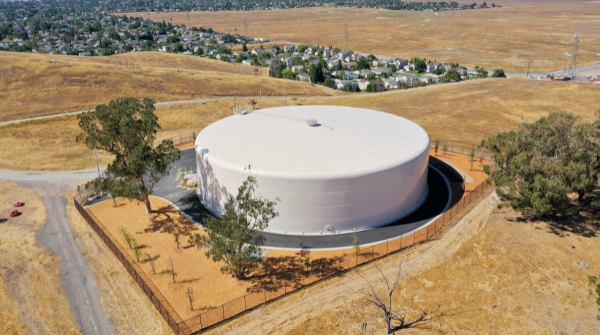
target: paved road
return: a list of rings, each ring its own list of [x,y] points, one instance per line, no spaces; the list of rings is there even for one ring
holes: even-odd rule
[[[69,223],[66,212],[67,200],[59,195],[54,184],[39,182],[18,182],[22,186],[39,190],[46,209],[47,215],[45,227],[37,231],[36,238],[39,244],[46,247],[54,254],[60,258],[61,270],[61,282],[69,299],[70,306],[83,334],[89,335],[102,334],[114,334],[110,321],[101,302],[97,286],[92,276],[86,256],[83,254],[76,241],[76,236]]]

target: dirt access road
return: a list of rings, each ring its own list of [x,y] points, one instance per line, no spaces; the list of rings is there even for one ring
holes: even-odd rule
[[[83,334],[114,334],[113,328],[101,302],[99,292],[91,273],[87,258],[82,252],[76,241],[76,236],[69,223],[66,211],[67,199],[59,195],[56,186],[46,182],[40,182],[21,181],[17,183],[25,187],[35,189],[39,191],[47,211],[47,217],[45,227],[37,231],[36,238],[40,246],[45,246],[60,258],[61,268],[61,282],[69,299],[69,303]]]

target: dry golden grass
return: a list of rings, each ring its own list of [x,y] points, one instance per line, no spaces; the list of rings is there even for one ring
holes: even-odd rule
[[[600,2],[514,2],[498,2],[503,8],[479,10],[440,12],[407,12],[384,10],[340,8],[310,8],[268,11],[238,12],[189,12],[189,26],[211,27],[217,31],[233,33],[235,27],[239,33],[243,27],[242,18],[246,18],[248,36],[268,38],[272,41],[284,41],[325,45],[343,46],[344,37],[343,32],[344,23],[348,23],[348,47],[352,50],[399,57],[419,56],[444,62],[458,62],[467,66],[481,65],[489,69],[501,67],[509,71],[527,71],[528,60],[532,61],[531,70],[541,72],[554,71],[556,58],[558,62],[557,68],[563,69],[566,53],[571,52],[574,34],[579,34],[581,39],[578,61],[580,65],[600,62],[600,27],[597,23],[600,17]],[[129,13],[135,16],[149,17],[153,20],[173,19],[173,23],[187,23],[187,12],[171,13]]]
[[[77,242],[88,260],[94,280],[98,287],[102,303],[116,334],[172,334],[172,331],[156,309],[119,261],[98,237],[96,232],[83,220],[71,201],[69,201],[67,211],[70,224],[77,236]],[[76,193],[71,193],[66,196],[70,199]]]
[[[496,209],[497,198],[493,192],[439,239],[415,247],[406,254],[406,263],[415,263],[408,278],[402,282],[393,299],[398,304],[404,295],[415,298],[404,309],[430,313],[431,322],[415,322],[406,332],[413,334],[549,334],[535,322],[546,324],[551,321],[571,332],[576,322],[582,321],[578,334],[597,334],[595,300],[587,297],[587,275],[596,274],[600,261],[596,256],[600,241],[597,236],[588,238],[573,234],[557,235],[549,231],[547,224],[542,222],[524,223],[515,220],[516,213],[509,209],[500,211]],[[372,308],[360,307],[361,297],[349,289],[366,285],[353,271],[293,294],[210,330],[206,334],[357,334],[357,329],[351,326],[361,326],[367,317],[368,330],[376,334],[385,334],[381,320]],[[370,264],[357,269],[376,285],[381,285],[380,276]],[[399,256],[391,256],[380,261],[380,265],[388,276],[392,275]],[[591,267],[584,268],[577,264],[578,259]]]
[[[306,83],[295,81],[283,81],[268,77],[268,69],[262,68],[255,75],[253,67],[196,57],[155,52],[130,53],[108,57],[90,57],[41,55],[24,53],[0,52],[0,87],[4,87],[0,94],[0,119],[4,120],[17,119],[65,112],[86,110],[122,96],[130,96],[140,98],[150,97],[156,101],[196,99],[229,96],[259,96],[259,86],[262,86],[262,96],[282,96],[285,88],[288,94],[303,96],[317,96],[338,94],[334,90],[322,87],[318,88]]]
[[[0,334],[80,334],[79,328],[72,313],[68,300],[60,281],[60,263],[57,257],[53,255],[47,250],[38,246],[36,242],[36,231],[45,226],[46,210],[38,194],[31,190],[20,187],[11,182],[0,180],[0,256],[0,316]],[[18,209],[24,214],[10,219],[7,213],[12,206],[12,202],[17,200],[23,201],[26,205]]]
[[[287,105],[339,105],[360,107],[383,111],[404,117],[417,123],[427,131],[431,139],[469,147],[478,145],[481,140],[502,131],[513,130],[522,122],[532,122],[549,113],[564,110],[580,115],[586,120],[596,120],[595,112],[600,106],[600,92],[597,85],[584,83],[548,82],[514,79],[467,81],[462,83],[438,85],[394,92],[390,94],[379,94],[312,99],[299,97],[295,101],[288,97]],[[68,116],[55,119],[35,121],[0,127],[0,168],[19,170],[64,170],[89,168],[95,165],[93,153],[82,145],[75,143],[74,138],[79,132],[76,117]],[[204,127],[231,114],[234,101],[206,101],[199,102],[158,105],[156,111],[162,129],[157,136],[161,139],[194,132],[198,134]],[[262,101],[262,108],[283,106],[283,99]],[[101,164],[107,164],[112,159],[100,152],[99,157]],[[237,105],[247,105],[250,100],[238,99]]]

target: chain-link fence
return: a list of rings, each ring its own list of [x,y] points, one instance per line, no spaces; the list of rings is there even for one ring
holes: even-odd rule
[[[458,202],[430,224],[399,238],[374,245],[360,248],[359,252],[332,259],[333,268],[328,270],[318,269],[306,269],[300,272],[294,279],[280,280],[277,289],[248,294],[184,321],[180,317],[149,278],[120,244],[93,214],[83,208],[86,199],[95,195],[93,191],[78,187],[79,199],[73,198],[76,208],[85,220],[91,226],[124,266],[151,301],[176,334],[193,334],[267,302],[329,277],[333,275],[398,251],[429,239],[456,216],[461,210],[470,204],[488,188],[490,179],[488,178],[471,191],[467,192]]]

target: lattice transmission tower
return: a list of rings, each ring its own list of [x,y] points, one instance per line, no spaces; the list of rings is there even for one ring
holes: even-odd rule
[[[347,39],[348,37],[348,25],[346,22],[344,25],[344,50],[347,51],[348,51]]]
[[[189,29],[190,28],[189,17],[189,12],[186,12],[187,16],[187,27],[185,27]]]
[[[576,34],[574,40],[573,49],[571,54],[571,58],[569,62],[569,66],[568,71],[566,76],[573,78],[574,74],[575,76],[575,71],[577,63],[576,60],[577,60],[577,56],[579,40],[579,36],[580,35]]]

